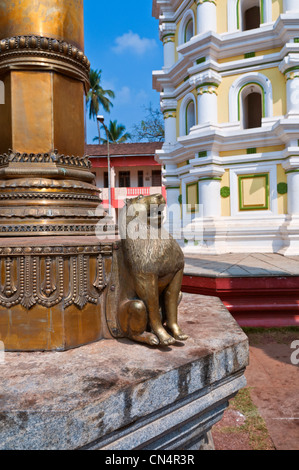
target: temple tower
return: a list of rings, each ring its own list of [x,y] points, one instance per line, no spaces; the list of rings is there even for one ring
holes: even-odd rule
[[[298,253],[299,247],[299,172],[299,80],[298,76],[299,58],[299,10],[297,1],[247,0],[199,0],[195,1],[153,0],[153,15],[159,20],[160,36],[164,46],[164,67],[153,73],[154,88],[161,93],[161,106],[165,119],[165,143],[161,151],[157,151],[157,159],[163,165],[168,204],[181,203],[186,251],[215,253],[234,252],[269,252]],[[194,241],[190,220],[197,221],[201,229]]]

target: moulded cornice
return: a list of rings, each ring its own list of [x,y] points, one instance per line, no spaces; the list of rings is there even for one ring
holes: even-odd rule
[[[208,69],[201,73],[194,75],[190,77],[189,82],[192,87],[196,87],[201,85],[205,83],[213,83],[218,85],[220,84],[222,79],[220,74],[211,69]]]
[[[299,47],[298,49],[298,53],[291,53],[285,57],[284,58],[279,66],[279,70],[283,73],[284,73],[289,69],[293,67],[298,67],[299,65]]]

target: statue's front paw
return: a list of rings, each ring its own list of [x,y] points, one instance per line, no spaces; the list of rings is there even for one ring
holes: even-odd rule
[[[176,323],[172,325],[167,325],[172,334],[174,338],[180,341],[185,341],[190,337],[184,333]]]
[[[159,338],[161,347],[162,346],[167,346],[171,345],[175,343],[175,339],[171,336],[164,330],[164,329],[156,333]]]

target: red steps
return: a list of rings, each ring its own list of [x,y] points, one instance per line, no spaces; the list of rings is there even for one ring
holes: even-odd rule
[[[183,279],[182,288],[182,292],[194,293],[219,297],[231,313],[241,326],[260,327],[270,327],[299,326],[299,276],[259,277],[206,277],[190,275],[185,275]]]

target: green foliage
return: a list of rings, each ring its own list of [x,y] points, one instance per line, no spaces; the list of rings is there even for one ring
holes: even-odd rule
[[[111,121],[110,119],[109,127],[107,128],[109,141],[111,143],[124,143],[130,139],[131,139],[131,135],[127,132],[125,132],[126,130],[125,126],[117,123],[117,120]],[[105,126],[102,125],[101,128],[104,132],[104,135],[107,135],[106,132]],[[101,139],[101,144],[105,144],[107,143],[107,139]],[[99,140],[99,137],[96,137],[92,140],[96,141]]]
[[[136,142],[146,141],[149,142],[163,142],[165,134],[164,131],[164,122],[163,115],[159,109],[153,109],[151,102],[148,107],[145,107],[146,114],[145,119],[140,122],[140,123],[133,126],[132,140]]]
[[[101,105],[106,112],[110,112],[110,108],[114,105],[109,98],[115,98],[115,93],[111,90],[104,90],[101,85],[101,78],[102,70],[95,70],[91,69],[90,74],[90,89],[86,97],[86,105],[89,112],[89,119],[95,119],[99,112],[100,107]]]

